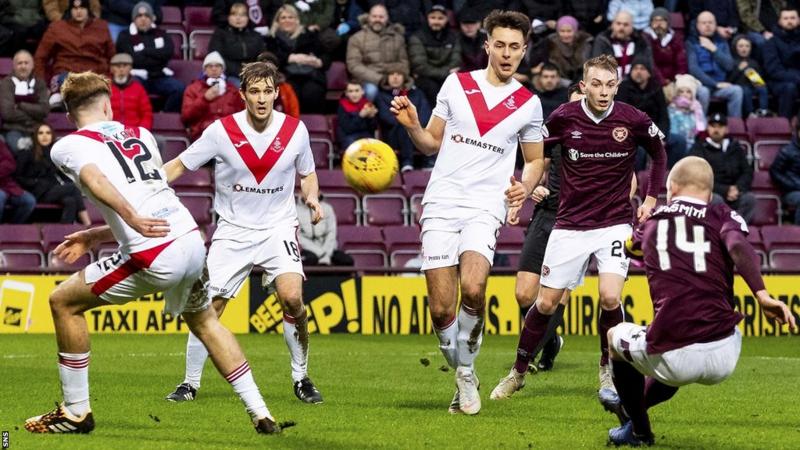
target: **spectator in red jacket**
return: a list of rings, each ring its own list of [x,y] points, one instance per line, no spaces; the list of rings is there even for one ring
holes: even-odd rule
[[[49,82],[51,92],[50,105],[61,105],[61,96],[56,92],[68,72],[92,71],[99,74],[107,74],[109,70],[109,61],[115,52],[114,45],[110,35],[107,22],[94,16],[89,9],[89,2],[85,0],[71,0],[67,18],[51,23],[44,35],[35,53],[35,76]]]
[[[225,64],[221,55],[217,52],[210,52],[203,61],[204,75],[199,79],[192,82],[186,89],[184,93],[181,116],[183,121],[189,129],[189,136],[192,141],[196,140],[208,126],[216,120],[242,110],[244,106],[238,90],[231,83],[227,82],[224,74]]]
[[[678,35],[669,25],[669,13],[666,8],[655,8],[651,16],[650,26],[643,30],[642,36],[649,42],[652,49],[656,79],[660,79],[662,86],[675,82],[675,75],[688,73],[687,57],[683,37]]]
[[[127,127],[143,127],[151,131],[153,122],[152,107],[147,93],[143,86],[131,75],[133,60],[131,56],[125,53],[118,53],[111,60],[112,84],[111,102],[114,119]]]

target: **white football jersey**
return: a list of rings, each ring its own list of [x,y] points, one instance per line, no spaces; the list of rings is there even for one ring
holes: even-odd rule
[[[438,216],[436,204],[480,209],[488,212],[505,223],[506,214],[505,191],[510,185],[510,178],[513,174],[518,142],[539,142],[543,140],[541,128],[543,120],[540,100],[514,79],[502,87],[492,86],[486,79],[486,69],[469,72],[455,73],[448,76],[439,92],[433,114],[446,122],[441,146],[422,203],[433,206],[424,209],[422,218]]]
[[[223,220],[237,226],[250,229],[268,229],[276,226],[297,225],[297,217],[294,194],[296,174],[307,176],[315,171],[315,164],[306,127],[301,121],[274,110],[272,121],[263,132],[258,133],[248,124],[245,110],[216,121],[205,130],[200,138],[178,157],[189,170],[196,170],[210,160],[215,160],[215,210]]]
[[[81,190],[97,206],[120,246],[122,252],[131,253],[148,249],[177,238],[196,228],[196,223],[189,212],[167,184],[157,143],[149,131],[140,127],[126,128],[120,122],[105,121],[90,125],[68,135],[56,142],[51,152],[51,159]],[[162,238],[146,238],[128,226],[114,210],[96,199],[80,182],[80,172],[83,167],[94,163],[120,193],[141,216],[165,219],[169,222],[170,234]]]

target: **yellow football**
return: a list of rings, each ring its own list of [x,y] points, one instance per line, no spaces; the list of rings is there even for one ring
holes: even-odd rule
[[[394,151],[389,145],[377,139],[363,138],[352,143],[345,151],[342,158],[342,168],[344,176],[349,185],[356,190],[363,193],[379,193],[390,187],[399,170],[398,160]]]

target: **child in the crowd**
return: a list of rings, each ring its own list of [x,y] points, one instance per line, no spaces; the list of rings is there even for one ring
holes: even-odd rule
[[[415,148],[404,127],[398,123],[396,117],[390,110],[392,99],[396,96],[407,96],[416,107],[418,116],[421,124],[427,124],[431,115],[431,108],[423,92],[413,86],[412,81],[406,72],[404,66],[399,65],[387,67],[387,73],[381,81],[379,90],[375,100],[379,113],[379,117],[382,139],[399,153],[401,171],[406,172],[414,169],[414,156]],[[433,167],[435,156],[424,156],[423,167],[428,169]]]
[[[729,77],[729,81],[742,87],[743,91],[743,116],[751,115],[762,117],[769,115],[768,106],[768,91],[764,80],[762,76],[763,72],[757,61],[751,57],[753,46],[752,42],[744,35],[738,35],[733,40],[735,68],[731,73]],[[753,98],[755,92],[758,96],[758,109],[754,111]]]
[[[342,151],[343,151],[351,144],[358,139],[374,137],[377,127],[377,123],[375,118],[378,113],[376,106],[365,98],[363,87],[357,82],[350,80],[347,85],[346,89],[339,102],[337,114],[338,123],[337,126],[337,140]]]
[[[700,83],[697,79],[690,75],[676,75],[675,88],[675,94],[668,108],[671,127],[670,133],[678,135],[686,139],[687,145],[687,149],[693,145],[696,135],[706,129],[706,120],[702,106],[696,98],[697,89]]]

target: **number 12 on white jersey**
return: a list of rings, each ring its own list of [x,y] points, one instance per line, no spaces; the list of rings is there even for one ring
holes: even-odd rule
[[[696,272],[706,272],[706,262],[705,255],[711,251],[711,243],[705,240],[704,232],[705,230],[703,226],[697,225],[692,226],[693,241],[687,241],[687,235],[686,218],[683,216],[677,216],[673,218],[675,227],[675,241],[674,243],[678,250],[686,253],[693,254],[694,268]],[[656,248],[659,256],[659,263],[661,270],[669,270],[671,266],[669,251],[669,233],[670,219],[662,219],[658,221],[657,230]]]

